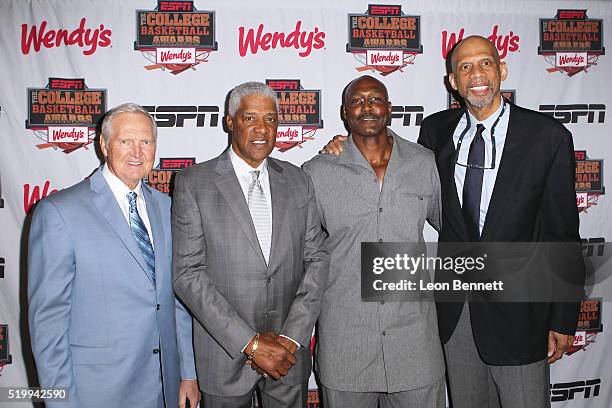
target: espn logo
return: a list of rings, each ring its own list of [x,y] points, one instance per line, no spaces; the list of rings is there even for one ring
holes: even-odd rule
[[[423,120],[424,112],[424,106],[413,105],[415,106],[392,106],[391,122],[393,123],[393,119],[402,119],[402,126],[406,127],[411,126],[412,120],[411,118],[413,114],[415,118],[414,123],[415,126],[420,126]]]
[[[557,383],[550,386],[551,402],[559,402],[578,399],[581,395],[583,399],[587,399],[598,396],[600,391],[601,379],[592,379],[594,380],[579,381],[564,383]]]
[[[572,104],[568,105],[539,105],[539,111],[552,117],[558,120],[562,123],[578,123],[581,117],[586,117],[586,123],[596,123],[603,124],[605,121],[605,114],[606,106],[603,104]],[[584,123],[584,119],[580,121]]]
[[[219,120],[219,106],[169,106],[143,106],[154,118],[158,127],[184,127],[186,121],[195,120],[195,127],[204,127],[206,124],[206,117],[208,113],[210,118],[208,122],[208,127],[217,127]]]
[[[585,252],[585,256],[588,257],[596,256],[599,257],[604,255],[605,244],[605,240],[603,237],[584,239],[581,240],[581,249]]]

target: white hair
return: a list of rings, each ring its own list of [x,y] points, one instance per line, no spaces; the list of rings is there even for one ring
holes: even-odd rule
[[[237,86],[230,92],[228,104],[228,114],[232,117],[234,117],[240,105],[242,99],[247,96],[256,95],[268,96],[273,100],[276,110],[278,109],[277,100],[277,96],[274,90],[264,83],[258,82],[247,82]]]
[[[103,120],[101,126],[101,135],[106,143],[108,144],[112,131],[112,122],[115,117],[123,113],[132,113],[141,114],[148,118],[151,123],[151,129],[155,139],[157,136],[157,126],[155,121],[148,111],[146,110],[140,105],[133,103],[125,103],[115,107],[108,111]]]

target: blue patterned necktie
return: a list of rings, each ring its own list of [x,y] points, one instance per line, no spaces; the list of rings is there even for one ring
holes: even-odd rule
[[[146,227],[139,214],[137,209],[136,200],[137,196],[135,192],[129,192],[127,196],[130,208],[129,214],[130,226],[132,233],[138,244],[141,249],[143,257],[148,268],[147,273],[155,286],[155,262],[154,251]]]
[[[256,170],[250,172],[252,179],[248,189],[248,205],[262,252],[267,264],[269,261],[269,255],[270,251],[272,230],[268,206],[261,183],[259,179],[260,171]]]
[[[476,242],[480,241],[480,207],[484,173],[484,169],[469,167],[466,170],[463,192],[463,203],[462,210],[469,237],[471,242]],[[482,124],[478,124],[475,136],[470,146],[468,157],[468,164],[483,167],[485,159],[485,143],[482,135],[485,129]]]

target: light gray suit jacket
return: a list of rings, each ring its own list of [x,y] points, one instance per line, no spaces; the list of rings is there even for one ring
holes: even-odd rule
[[[325,243],[331,255],[330,271],[318,326],[318,341],[316,351],[316,367],[322,384],[329,388],[342,391],[367,392],[399,392],[430,385],[441,378],[444,372],[443,358],[438,333],[434,302],[406,302],[366,303],[361,301],[361,242],[423,242],[423,229],[426,219],[438,229],[440,218],[440,184],[432,152],[393,134],[394,143],[385,176],[382,192],[373,169],[358,149],[350,136],[341,155],[318,155],[303,165],[304,170],[311,176],[317,196],[318,207],[324,227],[329,235]]]
[[[171,253],[170,198],[143,184],[142,189],[151,226],[155,255],[156,286],[150,279],[142,253],[118,204],[102,173],[99,169],[89,178],[71,187],[53,194],[41,201],[34,212],[29,239],[28,269],[29,322],[33,350],[41,387],[69,387],[69,402],[47,402],[46,407],[79,408],[138,407],[147,408],[157,406],[157,399],[162,390],[162,374],[166,408],[178,407],[179,379],[195,379],[195,370],[192,342],[191,317],[175,298],[171,283]]]
[[[174,290],[194,315],[194,343],[199,382],[204,392],[220,396],[246,395],[260,377],[245,362],[245,357],[241,350],[257,332],[272,331],[288,336],[303,345],[295,352],[298,362],[281,381],[291,386],[308,380],[311,369],[310,342],[313,328],[319,314],[320,302],[329,269],[329,257],[323,245],[324,237],[317,212],[314,191],[309,177],[300,169],[284,161],[268,158],[268,168],[271,191],[272,219],[272,240],[269,262],[267,266],[259,245],[246,200],[226,150],[218,157],[180,172],[176,179],[172,210]]]

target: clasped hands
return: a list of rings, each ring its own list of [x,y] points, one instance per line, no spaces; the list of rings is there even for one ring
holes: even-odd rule
[[[257,347],[252,356],[252,360],[247,360],[245,364],[250,365],[253,370],[256,370],[258,374],[277,380],[286,375],[297,360],[294,354],[298,346],[287,338],[280,336],[273,332],[264,332],[259,334]],[[254,337],[243,351],[248,357],[251,353],[256,340]]]

